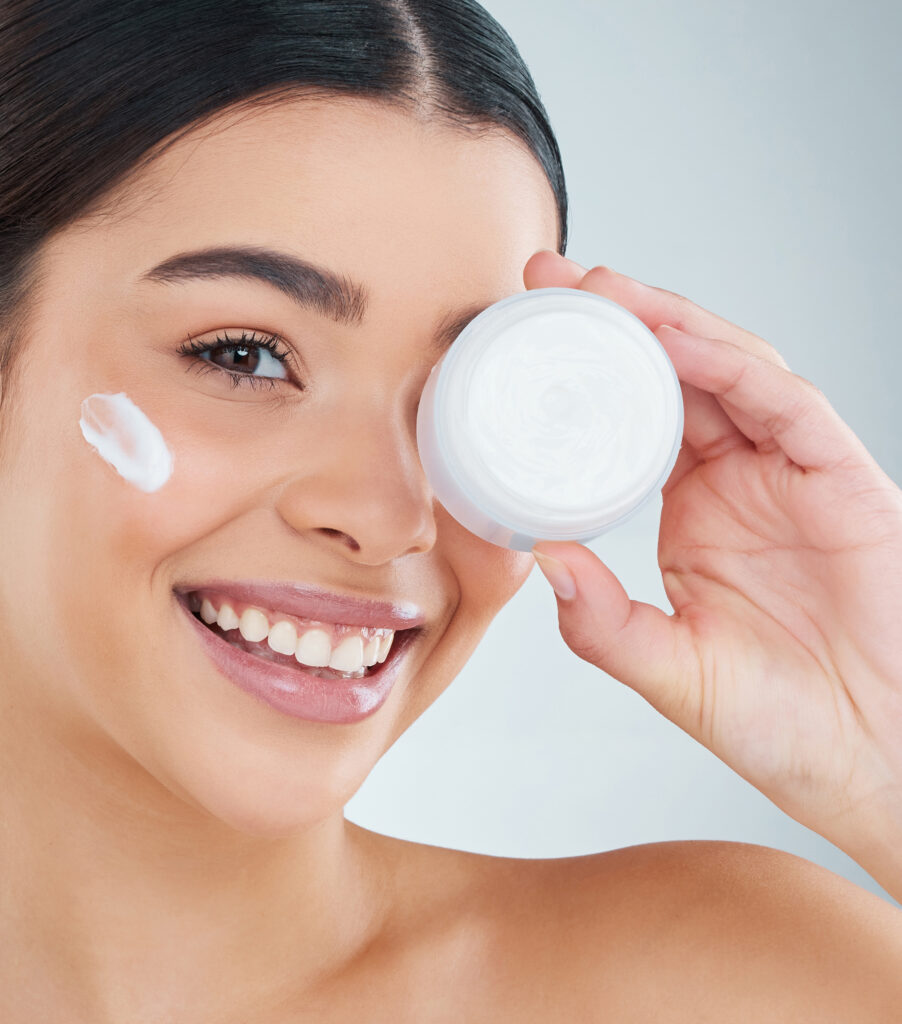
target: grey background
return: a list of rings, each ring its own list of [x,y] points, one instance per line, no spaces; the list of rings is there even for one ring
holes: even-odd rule
[[[493,0],[485,5],[509,31],[531,69],[560,142],[572,205],[570,256],[584,265],[606,264],[640,280],[672,290],[771,341],[795,372],[815,382],[897,483],[902,481],[896,393],[902,365],[896,304],[901,267],[899,183],[902,179],[900,133],[902,5],[897,3],[725,2],[634,0],[627,2]],[[552,592],[537,570],[503,610],[457,680],[383,758],[346,808],[347,818],[372,829],[425,843],[514,857],[561,857],[671,839],[724,839],[762,844],[802,855],[890,899],[856,863],[821,837],[800,825],[626,687],[571,654],[559,636]],[[590,544],[619,577],[631,596],[670,610],[655,559],[660,499],[629,523]]]

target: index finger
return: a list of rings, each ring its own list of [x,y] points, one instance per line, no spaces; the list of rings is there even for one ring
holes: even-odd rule
[[[663,325],[668,325],[690,334],[726,340],[761,358],[787,369],[788,365],[778,351],[764,339],[697,305],[679,294],[645,284],[604,266],[597,266],[587,271],[577,287],[610,299],[627,309],[645,323],[653,332]]]

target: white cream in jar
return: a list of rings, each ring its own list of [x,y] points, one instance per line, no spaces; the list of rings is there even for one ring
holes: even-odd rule
[[[493,304],[470,323],[430,373],[418,408],[417,441],[424,469],[438,499],[468,530],[497,545],[528,551],[537,540],[589,540],[625,521],[662,487],[675,463],[682,439],[683,408],[678,376],[658,339],[637,317],[616,303],[590,292],[564,288],[543,288],[519,293]]]

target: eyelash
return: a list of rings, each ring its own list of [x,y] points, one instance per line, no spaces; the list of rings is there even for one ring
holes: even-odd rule
[[[260,338],[242,331],[241,337],[236,339],[226,335],[220,335],[210,342],[199,342],[190,338],[177,350],[181,355],[197,357],[191,368],[202,374],[211,370],[226,374],[230,379],[233,387],[239,387],[246,381],[253,389],[269,385],[271,390],[279,383],[290,383],[287,379],[268,377],[260,377],[247,373],[240,373],[226,369],[200,357],[202,353],[220,350],[227,351],[242,348],[262,348],[270,352],[275,359],[290,369],[290,353],[280,350],[276,335],[270,335]],[[304,385],[297,385],[302,391]]]

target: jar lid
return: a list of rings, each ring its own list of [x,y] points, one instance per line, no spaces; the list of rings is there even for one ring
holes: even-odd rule
[[[443,464],[435,494],[453,509],[474,507],[495,523],[522,538],[588,540],[623,521],[664,485],[675,462],[682,441],[683,407],[679,379],[662,345],[644,323],[623,307],[591,292],[568,288],[541,288],[518,293],[489,306],[464,329],[434,369],[437,374],[429,407],[430,428]],[[484,534],[477,517],[464,525]],[[439,493],[454,487],[458,495]]]

